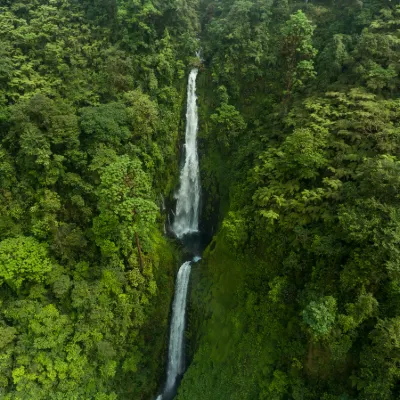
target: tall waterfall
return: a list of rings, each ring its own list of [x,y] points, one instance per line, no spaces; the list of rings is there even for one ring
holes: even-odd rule
[[[189,76],[187,94],[186,128],[185,135],[185,161],[180,174],[180,187],[176,196],[177,202],[174,222],[172,228],[177,237],[181,238],[185,235],[198,231],[198,221],[200,194],[200,188],[199,169],[196,140],[198,125],[198,121],[196,87],[197,69],[192,69]],[[176,280],[170,328],[170,333],[168,353],[167,378],[163,394],[158,396],[156,400],[169,400],[173,398],[176,390],[177,379],[185,372],[184,336],[187,294],[191,269],[191,260],[181,264]],[[194,257],[193,262],[199,261],[199,257]]]
[[[198,231],[198,220],[200,196],[200,186],[199,167],[197,149],[198,113],[197,109],[196,80],[199,69],[192,69],[189,76],[187,92],[187,105],[186,120],[185,143],[185,159],[183,167],[180,174],[180,187],[176,196],[177,202],[174,222],[171,228],[178,238],[182,238],[186,234]]]

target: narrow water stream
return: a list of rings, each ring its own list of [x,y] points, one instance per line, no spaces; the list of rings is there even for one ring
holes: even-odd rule
[[[192,235],[195,242],[199,223],[200,185],[200,179],[197,146],[198,117],[196,87],[197,69],[192,69],[189,75],[187,93],[186,127],[185,134],[185,159],[180,174],[180,186],[176,196],[176,209],[172,229],[176,236],[185,244]],[[166,383],[162,394],[158,396],[157,400],[172,400],[175,395],[179,381],[185,371],[185,357],[184,334],[186,318],[186,310],[187,294],[192,262],[198,261],[200,255],[194,253],[193,261],[187,261],[182,264],[177,274],[171,319],[168,353],[167,376]]]

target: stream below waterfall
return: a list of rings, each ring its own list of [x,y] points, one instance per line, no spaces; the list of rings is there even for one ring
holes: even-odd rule
[[[199,69],[195,68],[189,73],[187,92],[186,125],[185,133],[184,160],[180,173],[180,185],[176,195],[176,207],[174,220],[172,226],[172,231],[183,244],[193,257],[192,261],[187,261],[182,264],[177,274],[170,326],[166,382],[162,392],[156,400],[172,400],[175,396],[179,382],[185,372],[186,366],[184,335],[186,319],[186,311],[187,295],[192,264],[200,259],[201,238],[199,231],[200,179],[197,145],[198,117],[196,86],[196,80]]]

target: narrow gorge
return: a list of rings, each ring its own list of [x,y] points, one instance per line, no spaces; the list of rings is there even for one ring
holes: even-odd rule
[[[186,123],[184,151],[184,162],[180,174],[180,185],[176,195],[176,207],[172,229],[177,238],[182,240],[184,244],[191,243],[191,248],[187,249],[189,253],[200,246],[192,245],[199,240],[199,211],[201,190],[197,147],[198,115],[196,88],[196,80],[199,69],[192,69],[189,75],[187,89]],[[177,386],[185,370],[186,365],[184,333],[185,329],[187,295],[192,262],[198,262],[201,255],[194,252],[192,261],[187,261],[182,264],[177,274],[170,326],[166,383],[162,395],[158,396],[157,400],[172,400],[176,394]]]

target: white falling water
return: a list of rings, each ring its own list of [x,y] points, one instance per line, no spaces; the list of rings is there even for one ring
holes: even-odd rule
[[[188,82],[187,95],[186,130],[185,133],[185,162],[180,174],[180,187],[176,197],[177,201],[175,217],[172,227],[172,229],[178,238],[182,238],[186,234],[198,231],[198,219],[200,196],[200,184],[199,167],[197,149],[198,113],[197,108],[196,81],[198,69],[191,69]]]
[[[198,121],[196,87],[197,69],[192,69],[189,76],[187,94],[186,130],[185,135],[185,161],[180,174],[180,187],[176,196],[177,202],[175,216],[172,228],[178,238],[182,238],[186,234],[198,231],[198,215],[200,196],[200,188],[199,169],[196,139],[198,127]],[[170,335],[168,353],[167,378],[163,394],[158,396],[156,400],[161,400],[164,398],[170,398],[175,388],[177,378],[183,374],[185,369],[184,338],[187,293],[191,268],[191,262],[187,261],[181,265],[176,279],[175,290],[170,327]],[[201,258],[195,257],[192,261],[196,262]]]
[[[174,388],[176,380],[179,375],[183,374],[185,366],[184,347],[185,313],[186,307],[187,293],[191,268],[191,262],[189,261],[183,264],[180,268],[176,280],[175,293],[172,312],[170,331],[170,337],[168,353],[167,382],[166,380],[165,393],[169,392]]]

